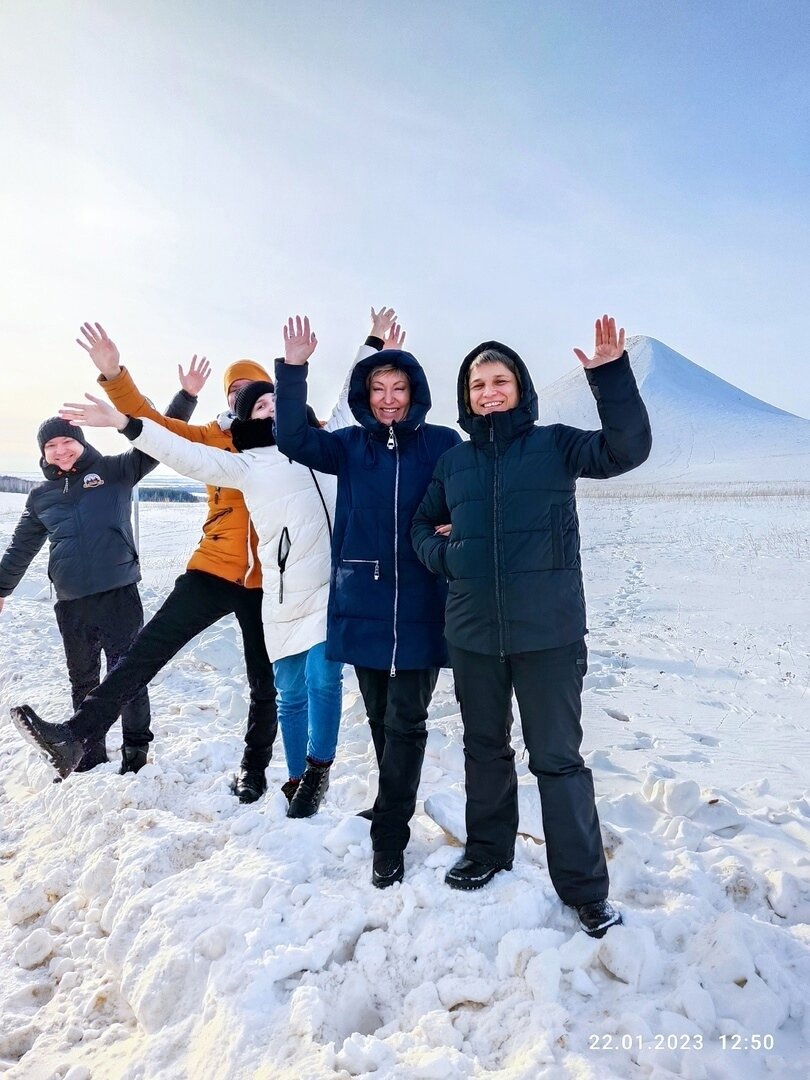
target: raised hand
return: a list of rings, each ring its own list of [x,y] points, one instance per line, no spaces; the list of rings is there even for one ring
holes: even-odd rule
[[[311,330],[308,317],[295,316],[288,319],[283,331],[285,351],[285,364],[300,366],[307,362],[317,346],[317,338]]]
[[[72,403],[65,403],[60,409],[58,414],[60,418],[78,426],[101,427],[113,427],[121,431],[128,424],[128,417],[107,402],[88,393],[84,397],[92,404]]]
[[[383,351],[395,349],[400,350],[404,348],[406,333],[398,323],[394,322],[385,336],[383,347]]]
[[[190,395],[196,397],[204,387],[211,372],[211,367],[204,356],[198,361],[196,354],[192,358],[188,372],[184,372],[182,365],[178,364],[178,376],[181,387]]]
[[[84,323],[79,330],[86,340],[76,339],[77,343],[89,354],[95,366],[105,378],[113,378],[120,374],[120,356],[119,351],[100,324]]]
[[[379,338],[385,340],[392,327],[396,321],[396,311],[392,308],[381,308],[378,313],[372,306],[371,311],[371,320],[372,322],[370,334]]]
[[[625,350],[625,331],[623,327],[617,333],[615,319],[605,314],[601,319],[597,318],[595,324],[595,348],[593,357],[589,358],[582,350],[575,348],[574,353],[585,368],[594,368],[619,359]]]

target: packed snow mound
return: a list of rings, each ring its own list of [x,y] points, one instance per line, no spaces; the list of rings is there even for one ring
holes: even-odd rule
[[[626,349],[650,417],[653,434],[653,449],[647,463],[618,481],[636,484],[685,481],[704,483],[810,482],[810,421],[790,414],[748,394],[649,336],[637,336],[629,338]],[[541,424],[563,423],[591,430],[600,427],[596,405],[582,371],[578,368],[539,392],[539,414]]]

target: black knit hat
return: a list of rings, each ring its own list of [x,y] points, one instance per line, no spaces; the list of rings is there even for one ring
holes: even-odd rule
[[[274,393],[275,389],[272,381],[259,381],[250,382],[237,393],[234,404],[234,410],[239,420],[249,420],[254,406],[260,397],[268,393]]]
[[[52,439],[61,437],[74,439],[86,447],[87,443],[82,429],[57,416],[53,416],[45,420],[40,426],[37,433],[37,439],[40,452],[44,452],[44,445]]]

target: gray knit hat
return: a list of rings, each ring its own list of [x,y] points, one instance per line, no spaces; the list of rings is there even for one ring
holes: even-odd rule
[[[38,430],[37,437],[40,452],[44,451],[45,444],[52,439],[61,437],[74,439],[86,447],[87,443],[82,429],[57,416],[53,416],[43,421]]]

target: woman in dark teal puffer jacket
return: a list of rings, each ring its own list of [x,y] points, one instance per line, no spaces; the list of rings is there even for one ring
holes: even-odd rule
[[[649,423],[624,347],[624,335],[607,316],[597,322],[595,354],[590,358],[577,349],[596,401],[603,428],[588,432],[563,425],[537,426],[537,397],[526,365],[514,351],[494,340],[480,345],[464,359],[458,379],[459,422],[471,439],[443,456],[413,522],[412,537],[417,554],[428,568],[449,581],[445,629],[464,723],[467,805],[466,856],[447,873],[446,882],[457,889],[476,889],[512,864],[518,820],[517,784],[510,741],[512,691],[517,695],[530,769],[539,781],[550,876],[562,901],[579,909],[582,926],[599,935],[620,918],[607,903],[608,878],[595,804],[592,777],[581,756],[581,687],[587,664],[585,608],[575,494],[579,476],[602,479],[626,472],[644,462],[652,446]]]

